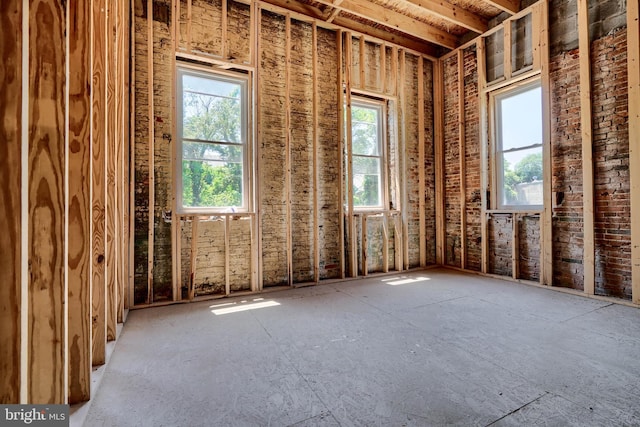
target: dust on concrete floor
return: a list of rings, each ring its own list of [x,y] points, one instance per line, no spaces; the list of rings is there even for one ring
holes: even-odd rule
[[[640,310],[634,308],[494,279],[438,269],[295,289],[254,296],[132,311],[89,410],[85,426],[431,426],[576,425],[640,425]]]

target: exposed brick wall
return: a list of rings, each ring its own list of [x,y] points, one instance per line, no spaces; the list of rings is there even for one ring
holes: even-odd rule
[[[551,143],[552,149],[552,191],[555,196],[553,206],[553,285],[583,290],[583,216],[582,197],[583,193],[582,160],[582,145],[580,115],[580,89],[579,54],[576,49],[556,56],[551,59],[550,70],[552,109]]]
[[[320,279],[340,277],[341,271],[340,267],[341,263],[340,250],[341,246],[340,223],[342,219],[340,215],[340,162],[344,159],[338,149],[339,143],[339,136],[338,132],[339,124],[338,111],[337,76],[338,62],[336,48],[336,34],[331,31],[318,28],[318,106],[319,110],[318,149],[319,188],[318,201],[319,210],[318,215],[319,225]]]
[[[519,278],[534,281],[539,281],[540,277],[540,218],[537,214],[536,216],[523,216],[519,217],[518,229],[519,241],[518,252]]]
[[[313,126],[312,25],[293,19],[290,86],[291,136],[291,175],[285,169],[286,114],[285,77],[285,16],[262,10],[260,42],[262,48],[256,69],[260,81],[256,89],[260,102],[257,120],[261,124],[255,144],[258,154],[256,163],[258,188],[254,189],[261,205],[263,286],[273,286],[288,283],[286,181],[291,181],[291,216],[294,282],[312,281],[315,244],[320,247],[320,278],[338,278],[341,270],[340,248],[344,237],[340,235],[340,166],[343,156],[339,151],[338,86],[336,32],[318,28],[318,144],[316,154],[318,170],[318,212],[313,213]],[[395,95],[396,88],[403,86],[405,98],[396,97],[390,102],[388,130],[394,146],[390,153],[391,169],[397,174],[401,152],[394,151],[398,135],[404,131],[407,199],[403,206],[398,205],[395,184],[390,182],[394,207],[406,211],[410,264],[413,268],[419,265],[420,214],[419,173],[424,166],[426,181],[425,205],[427,236],[427,262],[435,262],[435,229],[432,65],[425,61],[423,89],[418,87],[418,57],[406,52],[406,74],[392,73],[392,48],[386,47],[386,95]],[[173,94],[175,59],[172,50],[171,8],[169,0],[155,0],[154,5],[154,128],[155,132],[154,153],[154,301],[170,299],[172,288],[172,243],[171,226],[162,216],[172,209],[172,182],[176,178],[171,149],[175,143]],[[150,183],[147,104],[148,96],[146,7],[143,1],[136,10],[136,87],[135,191],[136,195],[135,304],[146,303]],[[230,0],[228,4],[228,37],[225,53],[221,47],[221,0],[193,0],[190,45],[187,36],[187,2],[180,0],[178,50],[192,49],[192,53],[205,57],[226,56],[237,62],[250,62],[250,7]],[[222,294],[225,286],[225,227],[222,217],[200,218],[197,237],[192,241],[192,223],[187,217],[178,224],[181,248],[179,255],[182,297],[186,297],[192,269],[196,295]],[[251,281],[251,229],[249,220],[239,217],[230,219],[229,278],[232,292],[249,289]],[[364,45],[364,60],[360,65],[359,44],[357,39],[354,43],[354,78],[359,79],[362,64],[365,87],[374,92],[382,90],[374,84],[382,75],[379,65],[382,45],[368,41]],[[382,219],[373,217],[368,223],[369,271],[382,271]],[[395,235],[393,220],[388,222],[389,269],[395,266]],[[425,141],[418,141],[418,109],[425,107]],[[404,127],[400,129],[396,114],[401,103],[405,106]],[[419,145],[425,143],[425,165],[419,164]],[[425,93],[425,106],[417,105],[419,90]],[[314,241],[315,214],[318,220],[319,242]],[[191,265],[193,242],[196,265]]]
[[[191,45],[192,51],[217,56],[222,56],[221,48],[222,34],[222,27],[221,0],[192,0],[191,13]],[[188,9],[185,4],[180,11]]]
[[[313,89],[312,62],[313,47],[312,28],[310,24],[292,20],[291,29],[291,67],[290,90],[291,120],[291,183],[292,189],[291,198],[292,202],[291,217],[293,252],[293,281],[298,282],[312,281],[314,276],[314,235],[313,184],[314,180],[313,171],[313,125]]]
[[[423,75],[424,87],[424,120],[425,131],[424,129],[425,140],[423,143],[425,147],[425,160],[424,164],[425,174],[425,205],[424,203],[425,215],[426,255],[427,264],[435,264],[436,260],[436,246],[435,241],[436,231],[435,208],[435,184],[436,180],[435,171],[434,123],[433,71],[433,64],[428,61],[424,61]]]
[[[136,112],[135,129],[135,177],[135,188],[134,247],[134,304],[144,304],[147,300],[148,248],[149,210],[149,174],[148,113],[148,102],[149,78],[147,64],[148,58],[146,25],[147,27],[146,12],[142,5],[136,2],[134,22],[135,28],[135,74],[136,78],[135,91],[135,103],[134,107]]]
[[[228,45],[226,54],[231,59],[238,62],[246,63],[250,63],[251,45],[251,32],[250,5],[228,0]]]
[[[512,276],[512,243],[513,245],[512,215],[508,214],[495,214],[490,216],[488,223],[489,255],[489,273],[507,276]]]
[[[405,170],[404,174],[406,181],[406,195],[405,206],[409,246],[409,267],[418,267],[420,263],[420,215],[419,211],[420,205],[419,177],[421,168],[419,152],[419,125],[418,86],[418,57],[406,53],[405,58],[404,95],[405,141],[405,151],[406,155],[404,163]]]
[[[458,71],[457,56],[453,55],[444,61],[444,169],[445,191],[444,197],[445,207],[444,211],[445,219],[445,261],[446,265],[460,266],[461,227],[460,222],[460,192],[459,139],[458,88]]]
[[[627,46],[626,31],[622,29],[592,43],[592,83],[595,205],[596,293],[603,295],[607,295],[630,299],[631,295],[630,192],[628,125],[627,67]]]
[[[480,271],[482,254],[481,247],[481,186],[480,182],[481,174],[481,151],[478,90],[477,57],[475,47],[465,49],[463,57],[464,65],[464,98],[465,142],[465,177],[466,243],[466,269]]]
[[[257,143],[260,148],[259,169],[260,186],[259,190],[262,206],[262,214],[260,219],[262,223],[263,255],[262,254],[264,286],[288,284],[287,249],[286,166],[286,151],[285,146],[286,132],[285,43],[285,17],[266,11],[262,11],[261,35],[261,46],[269,46],[260,52],[260,99],[261,103],[260,107],[261,139]]]
[[[163,212],[172,211],[172,188],[173,172],[172,161],[173,105],[172,96],[175,83],[173,77],[173,70],[174,64],[171,51],[171,2],[167,0],[154,0],[154,27],[153,36],[154,54],[153,58],[154,64],[153,92],[154,110],[154,234],[153,287],[154,302],[172,299],[172,251],[171,224],[163,220]]]

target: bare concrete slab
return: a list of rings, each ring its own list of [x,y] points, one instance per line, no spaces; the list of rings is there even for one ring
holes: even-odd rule
[[[428,270],[333,284],[327,284],[261,295],[133,311],[91,404],[85,426],[362,426],[612,425],[640,425],[640,310],[509,282],[444,270]]]

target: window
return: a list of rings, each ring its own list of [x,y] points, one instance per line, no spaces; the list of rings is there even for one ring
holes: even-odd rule
[[[225,74],[211,73],[182,68],[178,68],[178,123],[179,153],[180,157],[178,177],[178,210],[185,212],[210,211],[247,211],[249,202],[248,186],[248,143],[247,78]]]
[[[361,99],[353,99],[351,109],[351,139],[353,204],[354,208],[383,208],[385,196],[383,191],[385,157],[383,119],[385,115],[385,104],[381,101],[372,101]]]
[[[504,91],[494,95],[495,121],[495,175],[498,208],[541,208],[543,204],[543,185],[542,114],[541,91],[540,81],[536,81],[511,90]]]

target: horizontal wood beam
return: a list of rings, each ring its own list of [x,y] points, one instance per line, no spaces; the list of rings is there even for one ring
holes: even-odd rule
[[[262,0],[261,5],[262,9],[269,10],[280,14],[284,10],[288,10],[318,21],[318,26],[336,29],[338,27],[350,30],[407,48],[417,52],[436,57],[438,53],[434,46],[409,37],[398,34],[393,34],[383,29],[372,27],[355,21],[340,15],[336,15],[332,23],[323,24],[325,13],[318,8],[310,6],[306,6],[294,1],[286,0]],[[296,16],[292,15],[292,18],[297,19]]]
[[[485,4],[486,3],[499,9],[512,15],[517,14],[520,10],[520,0],[485,0]]]
[[[392,28],[425,41],[452,49],[456,48],[459,44],[457,37],[453,35],[410,17],[386,8],[384,6],[369,2],[360,2],[356,0],[344,0],[336,7],[346,12],[371,21],[377,24]],[[318,0],[321,4],[334,5],[330,0]]]
[[[404,0],[408,3],[418,6],[438,18],[442,19],[459,26],[463,27],[480,34],[488,31],[488,25],[487,20],[471,12],[446,2],[431,0]]]

